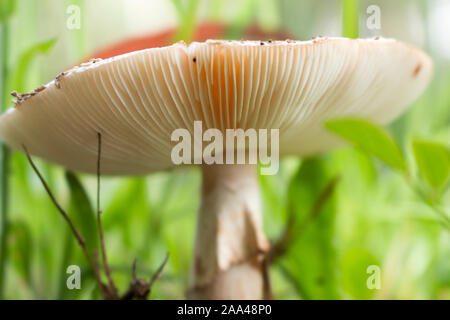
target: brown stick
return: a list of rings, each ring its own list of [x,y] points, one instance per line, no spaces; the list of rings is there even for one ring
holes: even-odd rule
[[[149,284],[150,290],[154,284],[160,277],[168,261],[169,257],[169,253],[167,253],[165,258],[163,261],[163,262],[157,270],[151,279]]]
[[[270,260],[269,262],[268,257],[267,255],[262,259],[263,277],[263,299],[266,300],[272,300],[274,299],[270,278]]]
[[[66,212],[58,202],[31,157],[26,147],[22,146],[26,154],[28,160],[34,171],[37,175],[44,187],[51,200],[58,210],[62,215],[64,219],[69,225],[72,232],[76,238],[87,260],[93,271],[103,299],[119,299],[118,291],[113,280],[111,270],[108,263],[105,243],[103,229],[101,221],[100,196],[101,184],[101,134],[98,132],[98,147],[97,170],[97,220],[103,264],[104,269],[108,279],[108,285],[104,284],[101,278],[101,267],[99,262],[97,249],[93,251],[92,258],[87,248],[86,243],[82,235],[76,228]],[[137,279],[136,270],[136,260],[133,265],[133,279],[127,293],[120,299],[147,299],[151,289],[156,280],[160,277],[169,257],[168,253],[166,257],[161,265],[148,283],[146,281]]]
[[[161,274],[167,263],[170,254],[167,254],[163,262],[152,277],[149,283],[144,280],[137,278],[137,270],[136,272],[137,264],[136,258],[133,263],[132,270],[132,280],[129,288],[125,294],[121,298],[121,300],[130,300],[134,299],[145,300],[147,299],[156,280],[160,278]]]
[[[102,138],[101,133],[98,133],[98,146],[97,169],[97,219],[98,229],[100,241],[100,245],[103,263],[103,265],[108,281],[109,288],[111,292],[110,292],[114,297],[118,297],[117,289],[115,285],[109,265],[106,252],[105,245],[103,229],[101,219],[100,199],[101,177],[101,156]]]
[[[290,204],[289,211],[289,216],[287,225],[285,229],[279,239],[275,241],[270,250],[268,254],[268,259],[270,264],[272,264],[288,251],[290,246],[294,240],[294,236],[297,237],[320,213],[322,209],[329,199],[333,193],[340,179],[339,177],[334,177],[329,183],[316,200],[313,205],[307,217],[306,221],[304,221],[302,225],[299,226],[296,220],[294,210]]]
[[[79,231],[78,231],[66,212],[58,202],[49,187],[47,183],[41,174],[39,170],[33,161],[25,145],[22,146],[25,152],[28,160],[32,168],[38,177],[45,189],[51,200],[63,217],[68,224],[72,232],[76,238],[82,250],[85,255],[88,262],[94,272],[96,280],[100,288],[105,287],[101,279],[99,267],[95,265],[94,261],[92,260],[86,245],[84,238]]]
[[[87,251],[84,238],[83,237],[80,232],[79,233],[65,211],[60,205],[57,201],[45,180],[34,163],[26,147],[23,144],[23,148],[30,163],[34,171],[43,185],[52,202],[57,208],[70,227],[77,240],[82,248]]]

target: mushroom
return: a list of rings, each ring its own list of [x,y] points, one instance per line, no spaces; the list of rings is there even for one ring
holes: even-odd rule
[[[261,45],[260,41],[209,41],[187,45],[180,43],[167,47],[138,51],[69,70],[39,93],[2,115],[0,119],[0,137],[13,148],[21,151],[24,144],[30,153],[75,171],[96,173],[97,134],[101,132],[103,139],[102,173],[110,175],[140,175],[173,168],[171,134],[182,127],[193,133],[195,121],[201,121],[205,129],[215,128],[223,132],[227,129],[279,129],[279,149],[281,155],[307,156],[328,150],[337,144],[337,140],[322,128],[327,119],[345,116],[363,117],[384,124],[399,116],[411,102],[423,92],[432,75],[432,62],[428,56],[416,48],[392,39],[371,39],[319,38],[312,41],[272,41]],[[202,201],[199,211],[188,297],[192,299],[260,299],[262,294],[263,280],[262,259],[270,247],[262,228],[262,217],[256,165],[203,165]]]

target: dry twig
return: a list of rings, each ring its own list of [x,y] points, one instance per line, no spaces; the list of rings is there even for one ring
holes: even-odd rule
[[[138,261],[134,260],[132,270],[133,277],[128,290],[122,297],[121,300],[133,300],[131,299],[145,300],[147,299],[155,282],[159,279],[165,266],[167,263],[170,254],[167,254],[163,262],[157,270],[149,282],[147,282],[143,279],[137,279],[137,262]]]
[[[100,241],[100,246],[104,271],[108,280],[108,284],[104,283],[101,278],[101,268],[98,256],[98,252],[95,250],[90,254],[83,236],[77,229],[66,212],[58,202],[39,170],[33,161],[25,145],[22,146],[26,154],[28,161],[44,187],[51,200],[66,221],[80,246],[94,274],[103,299],[107,300],[147,299],[152,287],[157,279],[161,276],[163,270],[168,260],[169,254],[165,259],[152,278],[149,282],[141,279],[137,279],[136,270],[136,260],[133,265],[133,272],[130,287],[124,295],[120,297],[112,276],[111,270],[108,262],[104,237],[103,229],[101,221],[100,196],[101,168],[101,158],[102,136],[98,132],[98,147],[97,170],[97,223]]]
[[[289,204],[289,214],[287,224],[282,234],[273,244],[269,251],[262,260],[263,280],[263,295],[265,300],[272,300],[274,299],[271,288],[269,269],[271,264],[272,264],[287,252],[295,239],[319,214],[324,206],[332,195],[339,181],[339,177],[335,177],[330,182],[316,200],[311,209],[305,221],[300,226],[298,224],[292,204]]]
[[[320,213],[322,209],[332,195],[340,179],[339,177],[336,177],[331,180],[323,191],[316,200],[311,208],[305,221],[300,226],[296,218],[294,210],[291,204],[289,206],[289,215],[286,227],[282,234],[274,243],[268,253],[268,258],[269,264],[272,264],[284,254],[288,251],[292,243],[295,239]]]
[[[79,231],[78,231],[66,212],[58,202],[55,197],[39,170],[33,161],[25,145],[22,145],[23,148],[26,154],[28,160],[32,168],[38,177],[45,189],[51,200],[63,217],[68,224],[77,241],[82,249],[83,253],[84,253],[89,264],[93,270],[95,275],[96,280],[100,288],[104,286],[101,280],[100,271],[98,266],[96,266],[95,261],[92,260],[85,242],[84,238]]]
[[[267,255],[263,258],[262,262],[263,280],[263,299],[266,300],[274,300],[273,296],[271,283],[270,278],[270,262],[268,259],[268,255]]]
[[[107,257],[105,246],[104,236],[102,224],[101,219],[100,198],[101,178],[101,157],[102,137],[100,133],[98,133],[98,146],[97,169],[97,220],[98,230],[100,241],[100,247],[102,256],[103,266],[106,275],[108,280],[108,284],[107,289],[112,299],[118,299],[118,292],[113,279],[112,276]]]

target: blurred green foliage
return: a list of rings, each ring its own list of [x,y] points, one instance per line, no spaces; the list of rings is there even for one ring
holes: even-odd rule
[[[333,242],[334,236],[334,226],[336,214],[336,197],[332,195],[324,201],[327,201],[318,212],[314,212],[313,216],[309,215],[317,200],[333,178],[326,161],[319,158],[312,158],[304,161],[292,180],[289,190],[289,201],[295,214],[295,220],[305,227],[298,229],[286,261],[283,265],[282,269],[290,274],[299,295],[306,299],[338,299],[336,247]],[[296,252],[302,252],[301,255],[291,254]],[[302,278],[301,274],[309,274]]]
[[[66,172],[66,179],[70,192],[70,196],[69,215],[74,223],[76,228],[80,231],[86,243],[86,246],[88,250],[88,254],[92,255],[96,252],[100,252],[98,242],[99,242],[99,238],[96,215],[92,207],[87,193],[76,175],[70,172]],[[93,255],[90,259],[94,259]]]
[[[177,33],[174,38],[174,43],[182,40],[188,42],[192,40],[192,37],[195,30],[196,17],[198,9],[199,4],[199,0],[190,0],[186,1],[178,0],[172,0],[176,9],[179,21],[179,24],[184,27],[178,29]]]
[[[16,4],[16,0],[1,0],[0,7],[0,23],[4,23],[13,13],[15,9]]]
[[[412,175],[406,166],[404,157],[396,143],[383,128],[376,125],[365,120],[357,119],[342,119],[338,120],[328,121],[325,125],[327,129],[353,143],[358,147],[381,160],[394,169],[398,170],[404,174],[406,180],[415,192],[421,196],[425,203],[429,204],[441,218],[444,226],[450,231],[450,219],[445,212],[439,208],[441,194],[447,182],[450,171],[449,152],[446,146],[436,143],[419,141],[415,140],[413,143],[413,150],[418,167],[428,183],[432,188],[432,194],[424,192],[424,188],[420,181],[416,182],[412,181]]]
[[[450,134],[450,62],[436,54],[425,40],[424,45],[437,63],[434,80],[428,91],[413,105],[408,113],[390,126],[393,138],[383,129],[360,120],[328,123],[329,128],[359,147],[346,147],[312,159],[284,158],[278,175],[260,177],[263,200],[265,229],[270,239],[276,239],[284,229],[292,211],[299,226],[292,245],[271,269],[272,285],[276,299],[381,299],[450,299],[450,234],[436,215],[436,209],[448,218],[450,203],[448,184],[448,146]],[[138,258],[138,275],[149,279],[164,259],[166,252],[170,252],[170,260],[160,280],[155,284],[152,297],[158,299],[182,299],[185,295],[195,229],[195,217],[199,202],[200,173],[195,168],[154,174],[146,178],[102,178],[103,223],[107,246],[114,277],[122,291],[127,287],[131,276],[131,263]],[[8,249],[5,297],[17,299],[87,299],[99,297],[94,279],[81,252],[65,224],[21,154],[16,153],[10,158],[10,205],[8,217],[10,228],[6,242]],[[172,10],[180,25],[176,39],[190,39],[200,16],[230,24],[227,37],[240,39],[245,28],[255,23],[270,31],[283,30],[299,40],[330,32],[355,37],[363,31],[358,23],[368,4],[388,5],[386,1],[264,0],[226,1],[174,0]],[[89,40],[93,36],[95,29],[83,28],[64,34],[65,5],[76,3],[85,11],[92,2],[47,0],[41,2],[38,9],[33,0],[1,1],[0,18],[3,23],[14,1],[17,10],[11,18],[10,40],[2,41],[3,58],[8,46],[10,76],[5,87],[26,91],[49,79],[43,61],[69,66],[76,63],[92,50]],[[39,162],[39,167],[60,201],[69,212],[93,247],[97,245],[94,213],[91,205],[96,193],[96,178],[65,173],[61,168]],[[432,10],[425,0],[390,2],[389,13],[398,21],[405,20],[407,9],[414,5],[424,10]],[[82,291],[70,291],[65,287],[66,267],[72,264],[80,265],[83,271]],[[308,215],[325,188],[337,176],[340,180],[333,193],[312,219]],[[381,290],[372,290],[367,287],[367,268],[373,264],[381,268]],[[52,14],[61,26],[59,31],[43,27]],[[115,31],[125,27],[112,17],[109,21]],[[52,54],[52,49],[59,53],[44,61],[42,54]],[[362,137],[371,141],[371,145],[359,143]],[[389,166],[373,160],[370,154],[381,160]],[[43,31],[33,25],[33,21],[41,24]],[[388,166],[409,174],[400,174]],[[383,32],[397,31],[386,27]],[[424,28],[428,26],[425,13]],[[329,24],[338,21],[330,30]]]
[[[406,168],[405,160],[399,148],[390,136],[381,128],[367,121],[358,119],[343,119],[326,122],[326,128],[351,142],[363,150],[375,156],[390,166],[403,172]]]
[[[434,142],[420,141],[417,140],[413,142],[413,149],[417,164],[424,178],[433,189],[438,192],[446,185],[450,174],[450,154],[448,149],[443,145]]]
[[[9,80],[10,86],[13,90],[17,90],[23,93],[26,89],[26,85],[25,83],[27,76],[27,74],[30,70],[30,66],[35,58],[40,54],[46,54],[52,49],[56,42],[55,38],[46,41],[40,42],[26,50],[21,56],[14,71],[12,75],[13,79]]]
[[[359,34],[359,0],[342,0],[342,7],[343,17],[342,21],[343,25],[343,35],[349,38],[358,38]]]

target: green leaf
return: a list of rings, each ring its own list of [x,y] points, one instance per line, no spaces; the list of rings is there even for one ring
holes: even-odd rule
[[[9,234],[9,252],[11,253],[13,262],[16,270],[21,274],[27,284],[31,285],[31,259],[32,241],[31,234],[29,228],[27,224],[23,222],[15,222],[11,224]]]
[[[413,150],[416,162],[422,175],[431,187],[437,191],[444,187],[448,180],[450,175],[450,157],[448,149],[445,146],[438,143],[417,140],[413,142]]]
[[[362,300],[368,300],[372,298],[375,292],[376,291],[367,287],[367,279],[371,276],[367,272],[367,267],[374,265],[378,266],[380,263],[370,252],[365,249],[359,248],[352,248],[344,254],[341,260],[341,276],[343,289],[355,299]]]
[[[25,79],[27,79],[27,72],[32,69],[29,67],[38,54],[44,54],[48,53],[52,49],[56,42],[56,38],[51,39],[34,45],[23,53],[20,58],[17,65],[16,69],[14,73],[14,77],[12,82],[14,90],[23,91],[27,90],[25,82]]]
[[[0,23],[4,23],[14,12],[16,7],[16,0],[0,0]]]
[[[282,263],[284,267],[295,279],[295,285],[297,289],[301,288],[299,295],[306,299],[339,299],[339,294],[337,290],[337,274],[336,251],[334,245],[334,237],[336,206],[336,201],[334,193],[323,203],[320,211],[316,213],[314,217],[309,217],[312,209],[333,178],[324,160],[319,158],[311,158],[304,161],[298,172],[292,181],[289,192],[290,203],[295,213],[296,222],[299,226],[296,237],[286,257],[286,262]]]
[[[60,281],[58,281],[57,285],[56,296],[56,300],[63,300],[73,296],[74,300],[75,298],[74,291],[68,289],[67,285],[65,280],[67,276],[66,271],[68,266],[71,264],[70,261],[73,255],[73,251],[75,240],[69,226],[66,225],[64,235],[64,245],[63,249],[61,262],[59,268],[59,277]]]
[[[98,232],[96,215],[92,207],[86,192],[76,175],[70,172],[66,172],[66,178],[70,191],[70,202],[69,215],[73,220],[74,224],[84,237],[88,249],[90,253],[98,249]]]
[[[384,162],[391,167],[402,171],[406,171],[406,166],[404,156],[395,142],[386,131],[386,130],[368,121],[360,119],[341,119],[327,122],[326,127],[328,130],[336,134]]]

